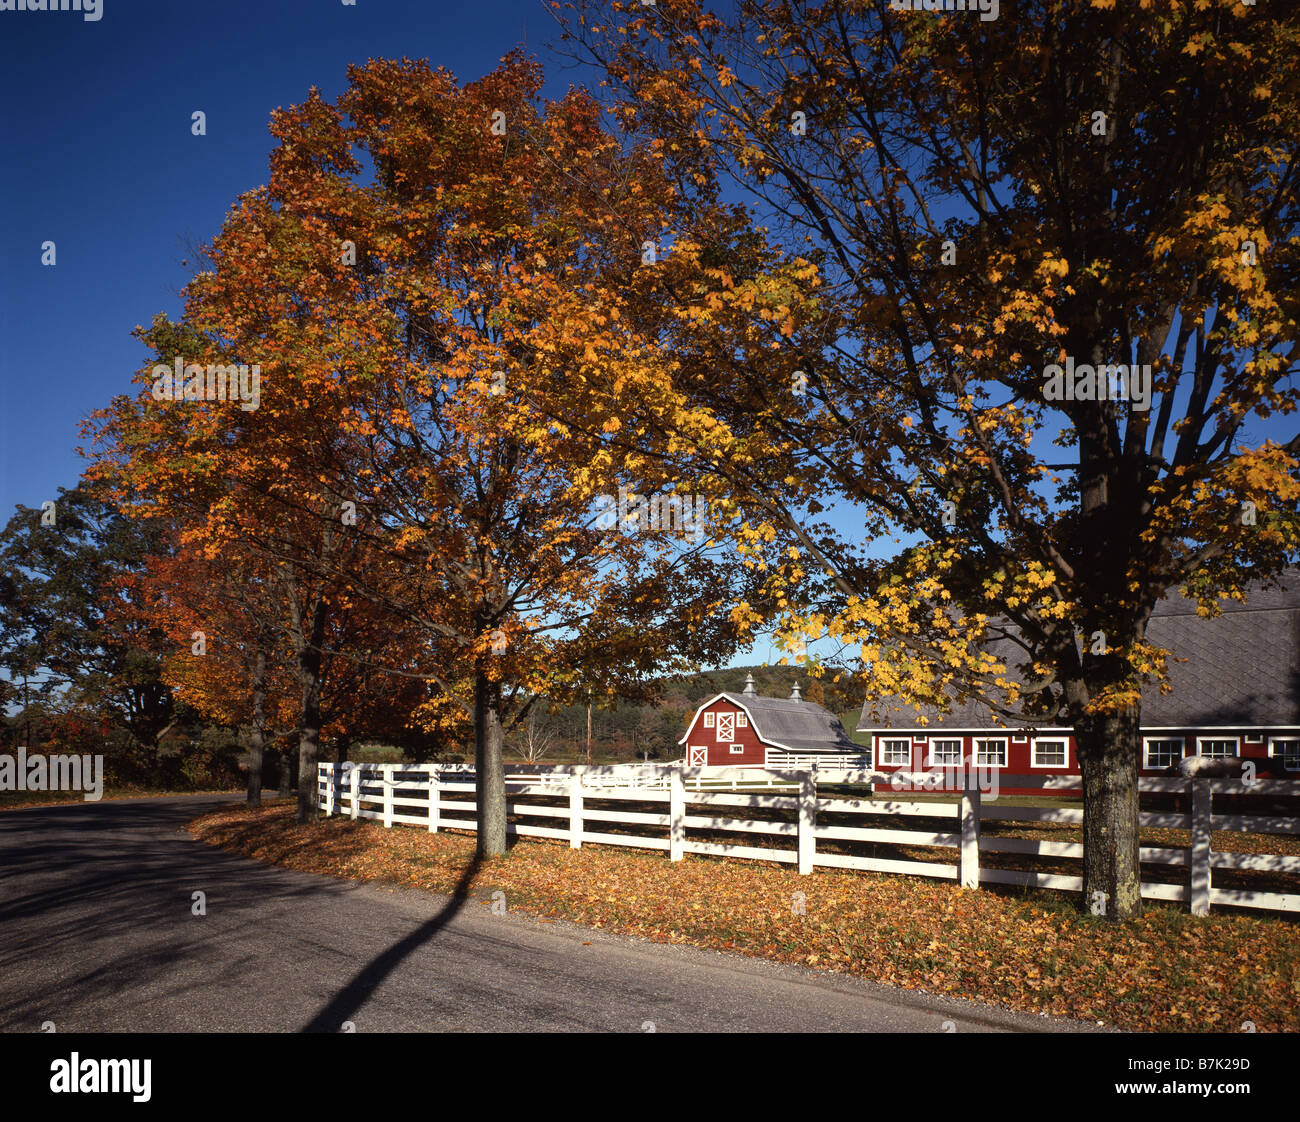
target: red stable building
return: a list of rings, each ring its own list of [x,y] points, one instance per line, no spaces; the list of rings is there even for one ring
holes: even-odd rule
[[[1158,604],[1148,624],[1148,639],[1172,653],[1167,669],[1171,691],[1163,694],[1156,685],[1143,693],[1140,776],[1156,778],[1190,757],[1274,760],[1260,769],[1300,776],[1300,570],[1291,569],[1282,577],[1286,588],[1253,589],[1245,602],[1225,602],[1220,616],[1207,620],[1196,615],[1194,602],[1175,593]],[[921,771],[960,766],[970,770],[991,769],[1013,775],[1055,776],[1080,775],[1075,741],[1069,728],[997,718],[981,703],[965,702],[944,713],[867,698],[856,731],[871,737],[870,753],[878,771]]]
[[[688,767],[753,767],[775,769],[805,768],[815,761],[831,756],[842,765],[846,758],[860,759],[860,766],[869,767],[869,759],[848,736],[837,716],[822,707],[801,698],[797,683],[788,699],[760,697],[755,693],[752,675],[747,676],[743,693],[721,693],[704,702],[696,712],[687,731],[679,743],[686,748],[685,762]]]

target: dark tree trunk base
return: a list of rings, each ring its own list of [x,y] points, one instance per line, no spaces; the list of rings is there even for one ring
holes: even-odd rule
[[[481,857],[499,856],[506,852],[507,841],[503,759],[503,732],[499,717],[499,688],[481,671],[475,678],[475,731],[477,854]]]
[[[1132,709],[1090,718],[1076,730],[1084,799],[1084,910],[1117,922],[1141,914],[1138,761],[1138,713]]]

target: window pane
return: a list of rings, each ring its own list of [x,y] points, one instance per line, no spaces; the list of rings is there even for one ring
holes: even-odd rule
[[[1235,740],[1220,739],[1216,740],[1200,740],[1200,755],[1210,758],[1225,758],[1237,755],[1237,746]]]
[[[1282,739],[1272,741],[1272,755],[1284,761],[1285,767],[1289,770],[1300,770],[1300,739]]]
[[[948,764],[959,765],[962,761],[962,742],[958,740],[933,740],[931,744],[931,764]]]
[[[1151,768],[1166,768],[1174,765],[1182,758],[1183,750],[1183,741],[1176,739],[1148,740],[1146,750],[1146,767]]]
[[[1005,740],[990,740],[976,740],[976,765],[997,766],[1006,766],[1007,760],[1007,745]]]
[[[905,739],[889,739],[881,742],[881,765],[906,766],[910,759],[910,741]]]
[[[1066,766],[1066,741],[1037,741],[1034,746],[1034,762],[1036,766]]]

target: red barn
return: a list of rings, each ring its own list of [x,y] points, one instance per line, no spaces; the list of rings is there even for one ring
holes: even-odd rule
[[[743,693],[720,693],[700,705],[680,743],[685,746],[687,767],[756,767],[774,769],[804,768],[820,757],[862,757],[862,748],[850,740],[837,716],[822,707],[801,698],[797,683],[788,699],[760,697],[755,693],[752,675],[747,676]],[[868,766],[864,756],[862,766]]]
[[[1195,603],[1176,592],[1156,606],[1147,628],[1149,641],[1173,653],[1168,663],[1169,694],[1153,685],[1142,694],[1140,776],[1155,778],[1189,758],[1222,759],[1232,757],[1259,761],[1258,774],[1286,774],[1300,779],[1300,570],[1290,569],[1283,577],[1285,588],[1252,588],[1245,602],[1224,602],[1221,615],[1209,620],[1196,615]],[[1076,746],[1070,729],[1048,720],[1038,724],[996,717],[985,705],[970,701],[955,704],[947,714],[868,697],[857,730],[870,735],[873,762],[877,771],[932,771],[940,768],[991,769],[1011,775],[1080,775]],[[1015,794],[1014,783],[1001,789]],[[991,647],[1002,658],[1008,653]]]

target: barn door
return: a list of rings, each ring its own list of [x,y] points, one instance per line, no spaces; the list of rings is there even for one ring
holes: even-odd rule
[[[707,766],[707,746],[690,746],[688,750],[688,766],[693,767],[700,767]]]
[[[735,713],[718,713],[716,721],[716,740],[720,743],[731,743],[735,738]]]

